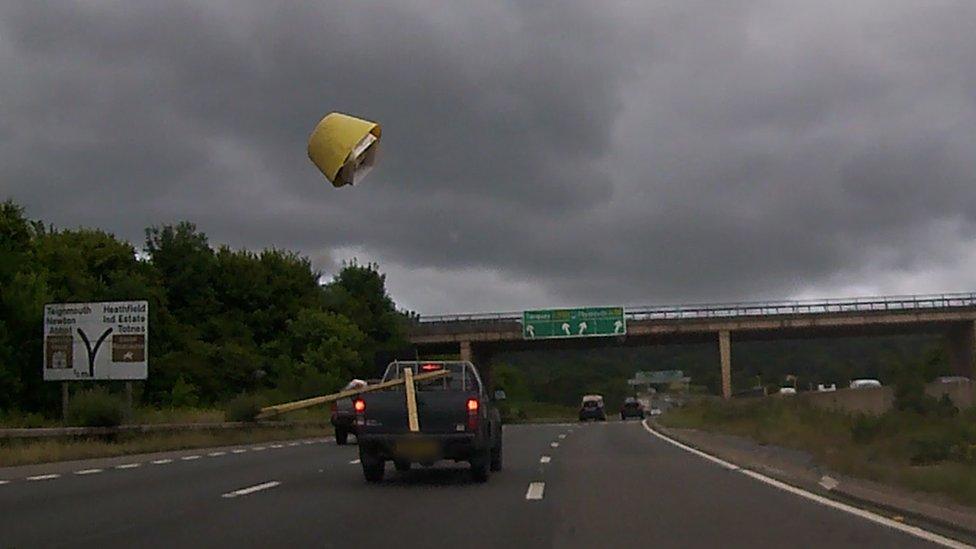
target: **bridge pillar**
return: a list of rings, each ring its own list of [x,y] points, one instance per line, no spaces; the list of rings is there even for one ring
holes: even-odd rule
[[[726,399],[730,399],[732,394],[731,379],[731,349],[730,332],[727,330],[723,330],[718,333],[719,339],[719,347],[721,366],[722,396]]]
[[[945,340],[949,366],[954,374],[971,378],[976,377],[976,340],[976,323],[968,321],[951,327],[945,336]]]
[[[459,345],[459,359],[463,361],[469,361],[477,367],[480,373],[482,380],[486,387],[492,387],[492,380],[490,364],[491,354],[489,349],[484,348],[484,345],[477,346],[468,341],[461,341]]]

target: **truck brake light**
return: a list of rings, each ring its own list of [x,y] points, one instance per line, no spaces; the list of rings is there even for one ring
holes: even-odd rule
[[[360,414],[364,413],[365,409],[365,402],[361,399],[356,399],[354,402],[354,409],[356,413]]]
[[[467,431],[476,431],[478,427],[479,415],[478,416],[479,405],[479,401],[474,398],[468,399],[466,404],[467,414]]]

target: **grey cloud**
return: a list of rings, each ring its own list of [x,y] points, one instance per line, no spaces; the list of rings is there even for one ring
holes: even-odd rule
[[[288,3],[245,2],[88,4],[7,3],[0,7],[0,73],[12,76],[0,82],[0,192],[26,204],[31,214],[62,226],[97,225],[138,242],[146,225],[191,218],[216,241],[251,247],[273,246],[301,249],[326,271],[336,268],[336,249],[358,249],[423,288],[391,284],[415,308],[477,308],[517,309],[534,293],[560,304],[668,302],[779,297],[851,287],[904,289],[889,273],[935,271],[947,291],[975,287],[976,281],[954,251],[976,238],[976,95],[976,40],[970,31],[976,9],[964,3],[863,2],[789,5],[756,1],[668,4],[498,1],[461,4],[448,2]],[[361,188],[333,190],[305,158],[305,138],[317,119],[332,109],[370,117],[384,123],[381,165]],[[449,296],[430,291],[441,282]]]

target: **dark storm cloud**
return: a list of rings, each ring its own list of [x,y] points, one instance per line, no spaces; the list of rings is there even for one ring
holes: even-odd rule
[[[976,67],[975,8],[966,3],[869,2],[824,4],[744,2],[637,4],[633,3],[445,2],[285,3],[243,2],[5,3],[0,10],[0,191],[29,207],[30,214],[63,226],[96,225],[139,242],[145,225],[190,218],[219,243],[300,248],[330,271],[349,249],[380,261],[411,284],[393,286],[404,303],[424,310],[517,309],[535,293],[553,304],[666,302],[829,294],[848,290],[903,291],[909,281],[923,291],[976,288],[968,251],[976,235]],[[305,138],[318,119],[331,109],[372,117],[385,125],[381,165],[361,188],[333,190],[305,158]]]

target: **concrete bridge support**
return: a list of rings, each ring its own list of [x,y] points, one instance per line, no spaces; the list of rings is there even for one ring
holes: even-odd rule
[[[954,375],[964,376],[973,379],[976,375],[976,322],[967,321],[952,326],[946,334],[945,339],[949,366]]]
[[[722,330],[718,332],[719,340],[719,347],[721,367],[722,395],[724,399],[730,399],[732,394],[731,377],[731,349],[730,332],[727,330]]]
[[[491,355],[489,351],[470,341],[461,341],[459,344],[459,359],[463,361],[470,361],[477,367],[484,383],[487,388],[492,388],[492,378],[490,365]]]

